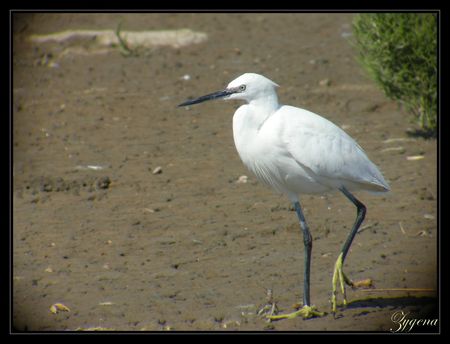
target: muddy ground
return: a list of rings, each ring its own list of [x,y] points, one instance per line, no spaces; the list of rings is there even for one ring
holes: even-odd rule
[[[412,319],[436,318],[437,288],[437,142],[414,134],[417,129],[409,114],[383,95],[359,67],[350,43],[352,14],[19,14],[13,17],[13,325],[15,330],[42,331],[89,329],[129,330],[193,330],[386,331],[400,327],[390,319],[395,312],[402,312]],[[347,290],[349,306],[339,309],[335,320],[330,313],[331,278],[335,260],[355,218],[355,207],[340,194],[301,197],[313,237],[311,300],[327,316],[306,320],[300,318],[269,323],[255,315],[270,288],[280,312],[287,312],[302,298],[303,241],[296,217],[286,197],[275,194],[257,181],[240,161],[232,139],[232,115],[240,102],[211,102],[188,108],[175,107],[188,98],[219,90],[240,74],[251,71],[261,73],[278,83],[281,103],[307,108],[328,118],[352,135],[381,169],[393,191],[380,197],[365,193],[355,193],[368,207],[367,217],[349,252],[344,271],[354,280],[373,278],[376,290]],[[207,34],[207,41],[182,47],[158,47],[128,51],[115,47],[98,52],[85,42],[33,43],[29,36],[78,29],[116,29],[120,21],[125,31],[189,29]],[[52,313],[49,307],[60,302],[71,310]],[[416,327],[412,331],[437,331],[437,326]],[[249,176],[246,184],[237,182],[242,175]]]

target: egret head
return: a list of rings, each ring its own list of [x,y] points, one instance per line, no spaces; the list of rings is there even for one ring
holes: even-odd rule
[[[184,102],[177,106],[185,106],[200,103],[209,100],[222,98],[223,99],[240,99],[249,102],[260,97],[263,97],[274,93],[274,90],[278,85],[264,76],[254,73],[245,73],[229,83],[226,89]]]

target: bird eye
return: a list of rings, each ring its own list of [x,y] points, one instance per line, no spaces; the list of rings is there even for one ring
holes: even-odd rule
[[[246,87],[246,85],[242,85],[240,86],[239,87],[239,91],[241,92],[245,91]]]

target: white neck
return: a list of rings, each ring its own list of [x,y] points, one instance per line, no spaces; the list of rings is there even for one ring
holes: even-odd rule
[[[265,122],[272,114],[278,110],[279,106],[276,93],[272,92],[263,97],[259,97],[255,100],[251,100],[248,104],[241,106],[236,112],[233,118],[233,133],[235,144],[241,158],[247,166],[249,157],[247,153],[253,149],[258,133]]]
[[[257,109],[256,113],[258,113],[258,117],[263,119],[264,120],[278,109],[280,105],[279,106],[277,94],[273,92],[268,93],[262,97],[259,97],[250,101],[249,100],[249,105],[254,108]]]

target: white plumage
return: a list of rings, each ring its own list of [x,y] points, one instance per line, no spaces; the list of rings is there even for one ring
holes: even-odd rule
[[[291,201],[297,200],[297,194],[311,194],[327,192],[344,186],[349,190],[360,189],[377,192],[390,190],[378,168],[369,159],[361,147],[347,134],[340,128],[325,118],[306,110],[290,106],[279,105],[275,90],[277,85],[259,74],[246,73],[230,83],[227,88],[237,87],[246,84],[246,91],[229,96],[229,98],[245,100],[249,103],[238,108],[233,117],[233,132],[235,145],[243,162],[262,182],[287,195]]]

